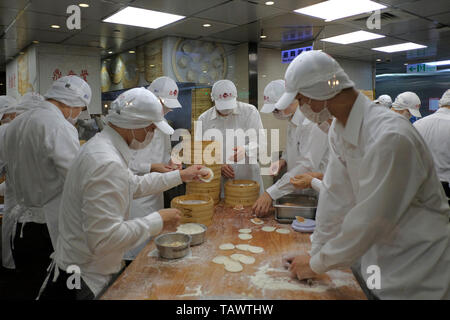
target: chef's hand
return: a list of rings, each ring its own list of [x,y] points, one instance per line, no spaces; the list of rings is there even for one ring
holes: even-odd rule
[[[221,173],[225,178],[234,179],[234,171],[232,167],[230,165],[226,164],[221,166]]]
[[[179,164],[172,161],[172,159],[170,159],[168,163],[168,166],[172,168],[174,170],[180,170],[182,169],[182,165],[180,162]]]
[[[233,147],[234,154],[228,159],[236,162],[237,162],[243,159],[244,159],[245,155],[245,148],[241,146],[238,147],[234,148]]]
[[[175,170],[165,164],[159,163],[157,164],[151,164],[151,172],[165,173]]]
[[[281,159],[271,164],[270,169],[270,171],[271,175],[275,176],[278,175],[278,174],[282,168],[286,165],[286,161],[283,159]]]
[[[322,174],[324,173],[318,172],[308,172],[305,174],[312,176],[314,178],[321,180],[323,180],[324,175]]]
[[[311,184],[313,177],[307,174],[300,174],[302,175],[298,175],[290,179],[290,183],[296,188],[300,189],[304,189],[311,188]]]
[[[299,254],[297,252],[295,253],[289,253],[282,256],[282,260],[283,266],[288,270],[292,262]]]
[[[302,254],[295,257],[291,262],[289,268],[289,270],[293,276],[298,278],[298,280],[304,280],[314,278],[318,276],[311,268],[310,265],[310,256]]]
[[[193,165],[183,170],[180,170],[180,175],[183,182],[199,181],[199,177],[203,177],[207,175],[208,174],[201,170],[206,167],[199,165]]]
[[[272,201],[273,201],[270,195],[266,192],[264,192],[257,200],[253,206],[252,209],[253,213],[258,217],[264,217],[268,216],[270,212],[269,210],[272,206]]]
[[[178,225],[180,221],[181,217],[181,211],[177,209],[169,208],[171,209],[162,209],[158,211],[162,219],[163,223],[163,230],[168,231],[174,231]]]

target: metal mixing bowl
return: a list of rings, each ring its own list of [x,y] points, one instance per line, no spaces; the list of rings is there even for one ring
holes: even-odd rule
[[[191,246],[199,245],[203,243],[205,241],[205,237],[207,229],[208,228],[204,225],[199,223],[194,223],[202,227],[204,230],[203,232],[194,234],[190,234],[190,235],[192,238]]]
[[[155,238],[155,243],[161,257],[168,259],[175,259],[184,257],[188,254],[192,238],[191,236],[186,234],[173,232],[174,233],[168,233],[160,235]],[[179,246],[169,246],[167,245],[175,242],[182,242],[183,244]]]

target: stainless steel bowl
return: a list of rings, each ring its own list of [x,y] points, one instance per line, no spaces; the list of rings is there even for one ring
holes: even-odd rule
[[[296,193],[287,195],[280,198],[274,201],[273,205],[275,209],[275,218],[278,222],[283,223],[290,223],[294,220],[296,216],[300,216],[309,219],[315,219],[315,215],[318,202],[318,193],[310,188],[305,190],[297,191]]]
[[[184,257],[188,254],[192,238],[190,235],[179,233],[173,232],[175,233],[168,233],[160,235],[155,238],[155,243],[161,257],[168,259],[175,259]],[[184,244],[177,246],[173,247],[168,245],[175,242],[181,242]]]
[[[198,223],[194,223],[202,227],[204,230],[203,232],[194,234],[188,234],[190,235],[192,239],[191,246],[194,246],[202,244],[205,240],[205,239],[207,228],[205,225]]]

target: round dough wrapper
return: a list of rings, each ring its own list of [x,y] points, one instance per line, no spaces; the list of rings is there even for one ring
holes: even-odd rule
[[[206,183],[211,182],[214,177],[214,173],[211,168],[206,167],[200,170],[203,171],[207,171],[209,175],[209,176],[205,178],[201,177],[200,178],[201,181],[206,182]]]
[[[248,234],[244,234],[246,233],[242,234],[239,234],[239,238],[242,240],[249,240],[253,238],[252,235]]]
[[[257,218],[253,218],[255,219],[251,219],[250,221],[255,224],[260,225],[264,223],[265,222]]]
[[[232,259],[240,262],[244,264],[253,264],[255,262],[255,258],[253,258],[253,257],[241,254],[234,254],[230,256],[231,258]]]
[[[233,272],[239,272],[243,270],[243,269],[242,265],[239,262],[231,260],[230,261],[226,261],[224,264],[225,268],[226,271]]]
[[[277,229],[276,232],[282,234],[289,234],[290,232],[290,230],[289,229],[281,228],[279,229]]]
[[[230,260],[230,258],[226,256],[218,256],[212,259],[213,264],[214,263],[219,264],[224,264],[225,262]]]
[[[253,246],[249,246],[248,251],[252,252],[253,253],[261,253],[265,250],[261,247]]]
[[[219,249],[224,250],[231,250],[235,248],[235,246],[233,244],[229,243],[224,243],[226,244],[221,244],[219,247]]]
[[[262,228],[262,231],[268,232],[272,232],[277,228],[269,226],[266,226]]]
[[[244,228],[246,229],[241,229],[240,228],[239,233],[251,233],[252,230],[250,229]]]
[[[247,244],[238,244],[237,246],[236,244],[236,248],[243,251],[248,251],[249,245]]]

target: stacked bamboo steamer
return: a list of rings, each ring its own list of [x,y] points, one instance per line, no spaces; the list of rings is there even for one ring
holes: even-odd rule
[[[208,156],[215,157],[215,151],[221,152],[221,147],[217,141],[191,141],[191,164],[200,164],[211,169],[214,174],[212,181],[208,182],[199,182],[195,181],[186,183],[186,194],[201,194],[210,196],[213,200],[214,204],[218,204],[220,202],[221,174],[221,165],[216,163],[215,159],[208,159]]]
[[[251,206],[255,203],[259,196],[260,188],[259,184],[255,181],[251,180],[228,180],[225,184],[224,191],[225,189],[225,205],[230,206],[242,205],[243,206]]]
[[[179,209],[182,213],[180,224],[188,223],[200,223],[209,226],[212,222],[214,211],[214,204],[212,198],[207,195],[194,194],[188,195],[180,196],[173,198],[171,202],[171,208]]]

